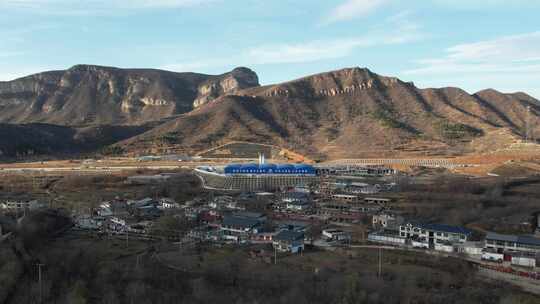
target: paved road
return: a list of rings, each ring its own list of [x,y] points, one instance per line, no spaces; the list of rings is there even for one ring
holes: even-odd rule
[[[481,268],[477,271],[479,275],[489,280],[501,281],[517,286],[521,288],[525,291],[535,294],[540,295],[540,283],[539,281],[521,277],[511,274],[496,271],[488,269]]]
[[[62,173],[71,172],[103,173],[125,171],[142,169],[157,170],[172,170],[179,169],[184,165],[172,166],[174,165],[151,166],[145,166],[114,166],[92,167],[80,167],[76,166],[70,167],[38,167],[16,168],[0,168],[0,173],[41,173],[64,172]]]
[[[418,166],[440,168],[445,168],[452,169],[457,167],[470,166],[465,164],[458,163],[451,159],[447,159],[441,158],[438,159],[434,158],[425,158],[423,159],[342,159],[330,161],[321,164],[323,166],[346,165],[356,165],[360,166],[369,165],[397,165]]]
[[[517,276],[519,275],[500,272],[495,270],[478,267],[478,275],[489,280],[501,281],[519,287],[528,292],[535,294],[540,295],[540,281],[525,277]],[[448,257],[453,257],[463,259],[477,265],[482,265],[493,266],[493,263],[476,258],[459,256],[455,254],[433,251],[428,251],[420,249],[396,247],[385,245],[352,245],[351,248],[381,249],[390,250],[410,251],[433,255]]]

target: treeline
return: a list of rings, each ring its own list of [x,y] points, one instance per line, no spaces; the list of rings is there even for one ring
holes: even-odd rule
[[[196,271],[185,272],[172,269],[153,258],[151,250],[138,253],[127,251],[123,254],[114,254],[117,250],[105,241],[78,242],[63,245],[40,251],[40,260],[45,264],[41,292],[44,303],[103,303],[112,304],[135,303],[293,303],[297,304],[326,303],[346,304],[371,303],[483,303],[491,304],[516,303],[530,304],[536,303],[537,298],[522,293],[507,286],[486,285],[476,278],[473,269],[465,262],[456,259],[419,256],[412,254],[399,255],[385,252],[384,271],[380,278],[377,273],[376,255],[370,252],[348,256],[337,253],[308,253],[303,257],[284,258],[276,265],[269,265],[257,260],[250,259],[242,249],[220,250],[211,254],[201,253],[195,267]],[[17,290],[9,303],[37,303],[40,295],[36,272],[30,271],[23,282],[13,287]]]

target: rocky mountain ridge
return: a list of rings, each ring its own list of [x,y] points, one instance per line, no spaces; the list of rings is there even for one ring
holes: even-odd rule
[[[87,65],[77,65],[67,70],[46,72],[7,82],[0,82],[0,122],[17,123],[49,123],[61,125],[124,124],[137,125],[188,112],[224,94],[231,94],[242,89],[259,85],[257,74],[246,68],[239,68],[221,75],[209,75],[193,73],[179,73],[147,69],[124,69]]]
[[[491,89],[471,94],[456,87],[420,89],[411,82],[405,82],[397,78],[378,75],[365,68],[349,68],[313,75],[274,85],[259,86],[257,75],[247,68],[238,68],[226,74],[214,76],[191,73],[176,73],[153,70],[104,70],[100,67],[88,72],[77,72],[81,67],[71,71],[49,72],[53,76],[43,78],[42,73],[9,83],[15,87],[28,82],[16,95],[5,89],[7,83],[0,83],[0,122],[45,122],[75,126],[90,109],[96,108],[95,116],[86,123],[100,124],[104,121],[116,124],[146,125],[153,120],[152,126],[132,136],[123,138],[114,144],[116,149],[129,153],[191,153],[236,140],[280,145],[316,158],[360,157],[380,154],[380,151],[436,153],[464,153],[477,150],[473,142],[483,142],[482,149],[490,149],[489,144],[478,139],[487,138],[503,144],[524,138],[527,118],[534,134],[540,134],[540,102],[524,93],[505,94]],[[36,115],[28,115],[21,105],[29,104],[40,109]],[[73,104],[85,104],[80,110]],[[498,134],[506,134],[498,142]]]

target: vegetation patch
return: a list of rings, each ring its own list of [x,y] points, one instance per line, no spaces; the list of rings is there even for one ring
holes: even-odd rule
[[[434,127],[443,139],[461,139],[479,136],[484,133],[480,130],[475,128],[464,124],[458,123],[453,123],[446,120],[436,122]]]
[[[165,143],[170,144],[175,144],[179,143],[179,133],[177,132],[171,132],[162,136],[159,140]]]
[[[125,151],[122,147],[118,146],[108,146],[102,149],[102,154],[110,156],[113,156],[122,155]]]
[[[401,129],[416,135],[419,135],[421,132],[410,126],[398,120],[397,113],[393,109],[389,108],[380,108],[370,113],[370,117],[380,122],[383,127],[397,129]]]

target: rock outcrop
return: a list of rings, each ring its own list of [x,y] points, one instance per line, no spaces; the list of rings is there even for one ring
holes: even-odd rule
[[[189,112],[195,107],[222,95],[233,93],[241,89],[258,86],[258,78],[254,72],[246,68],[238,68],[229,73],[218,75],[208,75],[192,73],[178,73],[147,69],[123,69],[108,67],[85,65],[77,65],[67,70],[46,72],[7,82],[0,82],[0,122],[19,123],[49,123],[61,125],[112,124],[129,124],[133,125],[156,121],[178,114]]]
[[[207,81],[199,86],[198,90],[198,94],[192,106],[196,108],[214,100],[220,96],[234,94],[243,89],[260,86],[257,74],[248,68],[237,68],[225,75],[221,78],[213,79]]]

